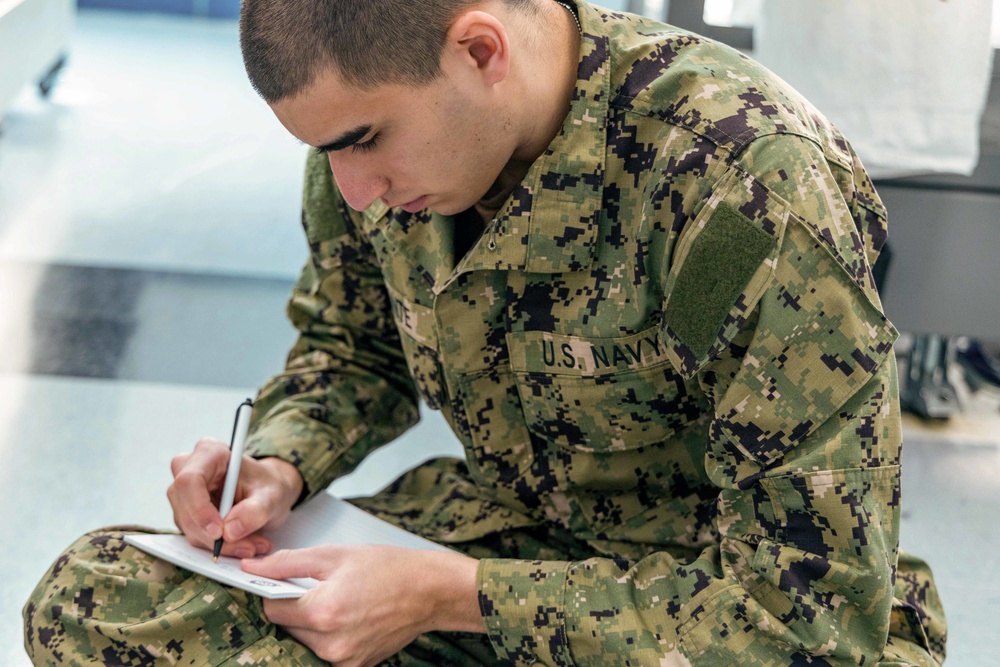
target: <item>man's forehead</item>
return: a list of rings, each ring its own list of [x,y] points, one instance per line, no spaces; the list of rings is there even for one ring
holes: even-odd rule
[[[328,73],[317,78],[297,94],[269,104],[272,110],[286,129],[303,142],[315,146],[338,150],[357,142],[387,112],[387,107],[368,91],[345,86],[335,74]]]
[[[291,133],[305,143],[326,150],[341,150],[363,140],[365,134],[383,129],[390,123],[395,124],[405,117],[413,117],[416,108],[426,106],[441,95],[442,85],[447,87],[446,76],[423,83],[378,83],[368,87],[345,82],[337,67],[322,68],[309,84],[296,94],[270,105],[276,116]]]

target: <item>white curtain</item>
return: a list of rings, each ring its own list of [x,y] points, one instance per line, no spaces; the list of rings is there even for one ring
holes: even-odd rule
[[[753,57],[788,81],[838,126],[845,134],[872,173],[879,176],[929,172],[971,173],[978,161],[980,119],[985,106],[992,66],[991,19],[993,0],[762,0],[755,28]]]

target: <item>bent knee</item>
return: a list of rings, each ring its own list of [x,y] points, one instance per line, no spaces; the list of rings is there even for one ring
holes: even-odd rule
[[[187,575],[170,564],[150,556],[126,544],[124,538],[127,533],[151,531],[137,526],[116,526],[92,531],[80,537],[57,557],[42,576],[23,608],[25,649],[37,664],[62,662],[62,655],[87,655],[87,646],[67,647],[68,642],[80,642],[80,629],[97,617],[128,615],[128,600],[149,602],[150,586],[167,587]],[[67,635],[67,626],[75,626],[69,631],[78,635],[74,638]]]

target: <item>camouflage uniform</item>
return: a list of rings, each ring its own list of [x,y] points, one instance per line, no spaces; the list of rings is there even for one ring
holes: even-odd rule
[[[290,301],[289,314],[302,333],[284,372],[261,389],[250,450],[294,462],[313,495],[417,421],[417,394],[446,418],[466,450],[468,463],[440,460],[422,466],[362,506],[404,527],[482,558],[477,583],[490,644],[501,661],[555,665],[933,665],[944,657],[944,618],[926,565],[898,554],[901,435],[892,345],[897,333],[883,315],[870,269],[886,237],[885,210],[844,136],[782,82],[735,51],[661,24],[581,4],[582,48],[577,86],[565,125],[467,253],[456,252],[453,219],[426,212],[411,214],[377,203],[362,214],[349,209],[338,194],[322,154],[312,155],[307,166],[303,220],[312,253]],[[70,557],[72,574],[49,575],[29,605],[36,656],[55,655],[43,645],[71,641],[53,618],[93,577],[86,568],[101,534],[81,542],[88,555]],[[243,665],[262,658],[242,646],[262,621],[251,613],[249,621],[213,620],[210,626],[238,634]],[[454,638],[427,650],[428,664],[470,664],[474,652],[444,657]],[[106,605],[126,603],[127,595],[103,593]],[[229,610],[254,604],[241,596]]]

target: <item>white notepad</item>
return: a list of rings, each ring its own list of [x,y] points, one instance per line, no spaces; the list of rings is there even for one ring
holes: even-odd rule
[[[367,544],[382,544],[416,549],[449,550],[448,548],[403,530],[367,513],[340,499],[326,493],[321,493],[293,512],[283,526],[266,534],[274,543],[274,549],[301,548],[326,544],[354,545]],[[225,584],[268,598],[297,598],[318,584],[314,579],[275,580],[244,572],[240,567],[240,559],[224,557],[213,563],[211,551],[191,546],[184,536],[175,534],[129,534],[124,540],[133,546],[181,567]]]

